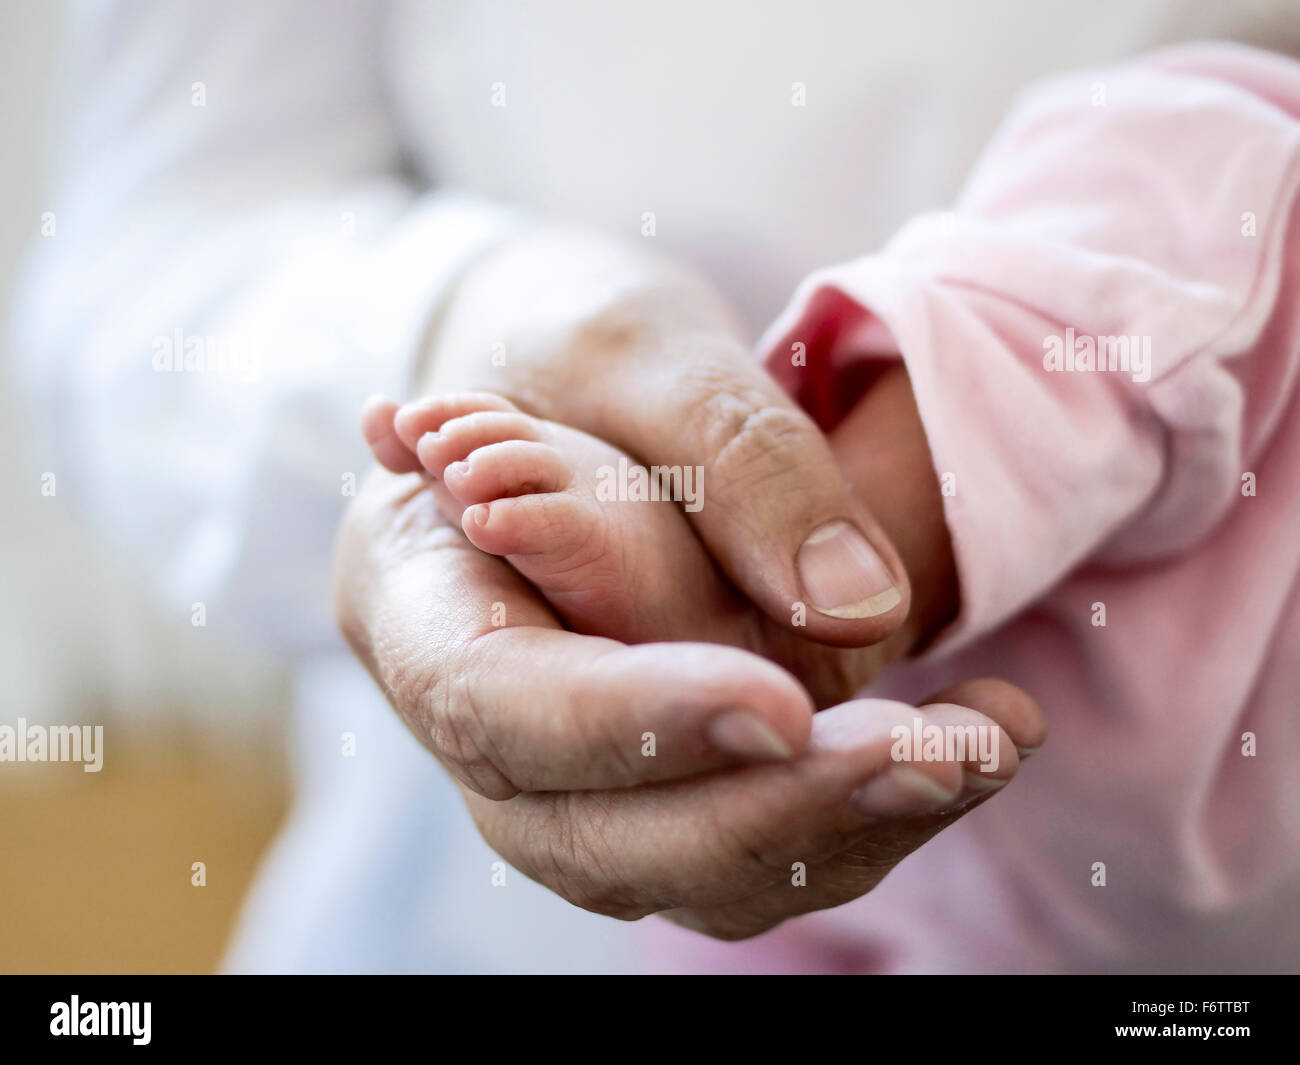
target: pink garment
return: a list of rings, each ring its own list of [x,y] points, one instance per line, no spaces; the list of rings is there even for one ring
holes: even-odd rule
[[[1300,457],[1300,210],[1300,64],[1239,46],[1205,45],[1154,54],[1120,69],[1069,76],[1028,93],[986,150],[952,214],[912,220],[881,253],[811,275],[763,344],[771,370],[828,429],[853,405],[844,372],[864,359],[902,357],[908,366],[939,473],[956,475],[945,507],[961,576],[962,615],[922,659],[891,673],[872,693],[913,700],[960,678],[1000,674],[1033,693],[1048,714],[1050,738],[1006,791],[903,863],[876,892],[845,907],[793,921],[751,942],[725,946],[675,929],[659,934],[657,968],[757,971],[1300,971]],[[1046,370],[1047,345],[1070,329],[1079,337],[1150,338],[1151,373]],[[790,365],[794,343],[806,344],[807,367]],[[1106,886],[1092,885],[1095,862],[1105,862]],[[1254,734],[1255,755],[1243,754],[1244,733]]]

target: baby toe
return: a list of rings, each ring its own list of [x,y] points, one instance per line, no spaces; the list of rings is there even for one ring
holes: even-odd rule
[[[405,445],[395,432],[394,421],[399,405],[388,397],[377,395],[367,400],[363,407],[360,420],[362,433],[376,461],[393,473],[407,473],[420,469],[420,463],[413,450]]]
[[[440,430],[444,422],[479,411],[517,412],[517,408],[510,401],[491,393],[454,393],[426,397],[403,405],[394,416],[394,431],[407,447],[414,452],[424,434]]]
[[[496,499],[562,491],[573,482],[573,470],[552,446],[534,441],[512,440],[478,448],[464,460],[452,463],[443,469],[442,482],[462,504],[467,506]]]
[[[511,441],[537,441],[542,438],[537,421],[529,416],[512,412],[478,411],[445,421],[439,430],[426,433],[420,439],[417,446],[417,454],[424,468],[435,477],[441,478],[447,466],[466,459],[473,452],[493,444]]]
[[[554,493],[501,498],[467,507],[462,516],[462,527],[468,539],[479,549],[492,554],[510,557],[528,578],[539,582],[544,592],[554,591],[548,585],[556,570],[569,574],[599,557],[601,538],[593,534],[600,529],[588,505],[571,493]]]

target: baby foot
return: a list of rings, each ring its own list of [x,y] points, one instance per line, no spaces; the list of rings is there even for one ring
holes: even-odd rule
[[[446,490],[434,493],[450,518],[459,520],[467,538],[482,551],[503,557],[538,589],[572,629],[634,643],[683,635],[692,618],[709,619],[712,639],[720,617],[733,618],[740,628],[749,612],[710,560],[676,504],[702,505],[698,483],[682,477],[667,486],[694,498],[675,501],[623,452],[579,430],[522,413],[506,399],[488,393],[433,397],[399,409],[389,401],[374,401],[363,416],[363,430],[378,460],[398,473],[414,469],[414,460]]]

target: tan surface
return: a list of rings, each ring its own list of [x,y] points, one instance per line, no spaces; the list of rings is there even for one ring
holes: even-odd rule
[[[113,748],[100,774],[86,774],[78,764],[0,764],[0,973],[211,972],[219,962],[237,908],[259,857],[282,817],[286,801],[284,774],[263,751],[236,750],[196,754],[197,742],[153,751]],[[191,864],[206,862],[207,887],[191,887]]]

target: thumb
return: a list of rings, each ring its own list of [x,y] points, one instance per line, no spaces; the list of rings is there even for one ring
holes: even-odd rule
[[[720,568],[769,618],[808,638],[837,646],[864,646],[885,639],[901,627],[909,610],[910,588],[899,554],[866,504],[858,498],[840,470],[827,439],[737,340],[713,336],[692,345],[670,345],[653,359],[615,359],[601,369],[599,394],[566,396],[566,415],[579,415],[586,429],[627,450],[648,466],[695,468],[701,490],[686,514]],[[632,402],[611,403],[609,396],[636,397]]]

